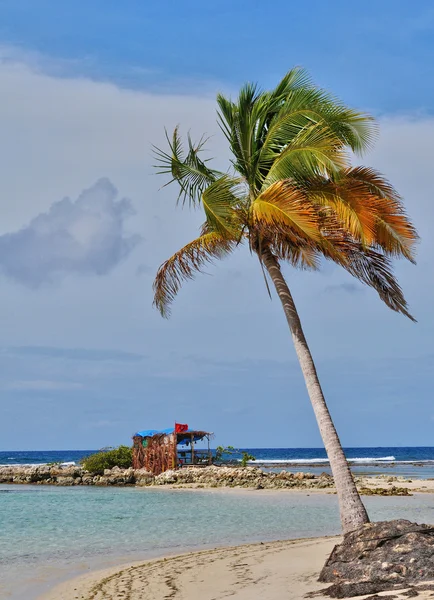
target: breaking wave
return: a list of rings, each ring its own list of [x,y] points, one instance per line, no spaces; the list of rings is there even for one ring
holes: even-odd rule
[[[257,464],[326,464],[330,461],[326,458],[311,458],[307,459],[300,458],[296,459],[259,459],[253,462]],[[382,457],[363,457],[347,458],[348,462],[353,463],[366,463],[389,462],[396,462],[396,458],[393,456],[386,456]]]

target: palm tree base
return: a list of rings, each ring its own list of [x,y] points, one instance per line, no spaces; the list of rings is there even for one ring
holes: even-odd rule
[[[334,584],[321,592],[332,598],[346,598],[392,590],[412,588],[416,591],[422,589],[417,584],[434,580],[434,525],[421,525],[405,520],[395,520],[366,524],[345,536],[341,544],[335,546],[320,575],[319,581]],[[434,589],[434,584],[421,584],[423,589]]]

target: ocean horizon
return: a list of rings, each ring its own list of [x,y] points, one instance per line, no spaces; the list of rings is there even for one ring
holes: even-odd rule
[[[379,473],[418,478],[429,478],[434,477],[434,447],[415,447],[404,446],[400,447],[353,447],[343,448],[352,468],[355,473],[375,474]],[[329,463],[324,448],[240,448],[254,456],[256,460],[249,463],[253,466],[276,470],[307,471],[315,473],[330,472]],[[31,466],[58,463],[65,465],[71,465],[78,464],[83,457],[98,451],[97,448],[87,450],[40,450],[0,451],[0,466],[26,465]]]

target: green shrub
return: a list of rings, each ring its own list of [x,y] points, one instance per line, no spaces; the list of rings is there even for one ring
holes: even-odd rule
[[[105,448],[96,453],[83,458],[80,462],[84,469],[94,474],[102,475],[105,469],[111,469],[116,466],[120,468],[130,468],[132,465],[132,448],[122,445],[117,448]]]
[[[246,467],[249,461],[254,461],[256,460],[255,456],[254,456],[249,453],[245,451],[242,452],[242,456],[241,463],[242,467]]]
[[[247,452],[236,449],[232,446],[222,447],[224,446],[218,446],[215,451],[214,460],[215,463],[238,464],[240,461],[242,467],[246,467],[249,461],[254,461],[256,460],[254,456]],[[238,456],[241,455],[241,459],[231,459],[231,456]]]

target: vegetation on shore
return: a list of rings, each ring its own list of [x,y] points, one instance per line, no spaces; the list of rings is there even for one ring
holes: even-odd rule
[[[246,467],[249,462],[253,462],[256,460],[255,456],[246,451],[239,450],[230,445],[225,447],[223,446],[217,446],[214,456],[214,462],[218,464],[223,463],[231,462],[231,456],[241,456],[240,462],[242,467]],[[225,460],[225,457],[228,457],[228,460]]]
[[[132,448],[121,444],[118,448],[105,448],[96,453],[90,455],[81,459],[80,463],[86,471],[98,475],[104,475],[104,470],[116,467],[123,469],[125,469],[132,467]]]

